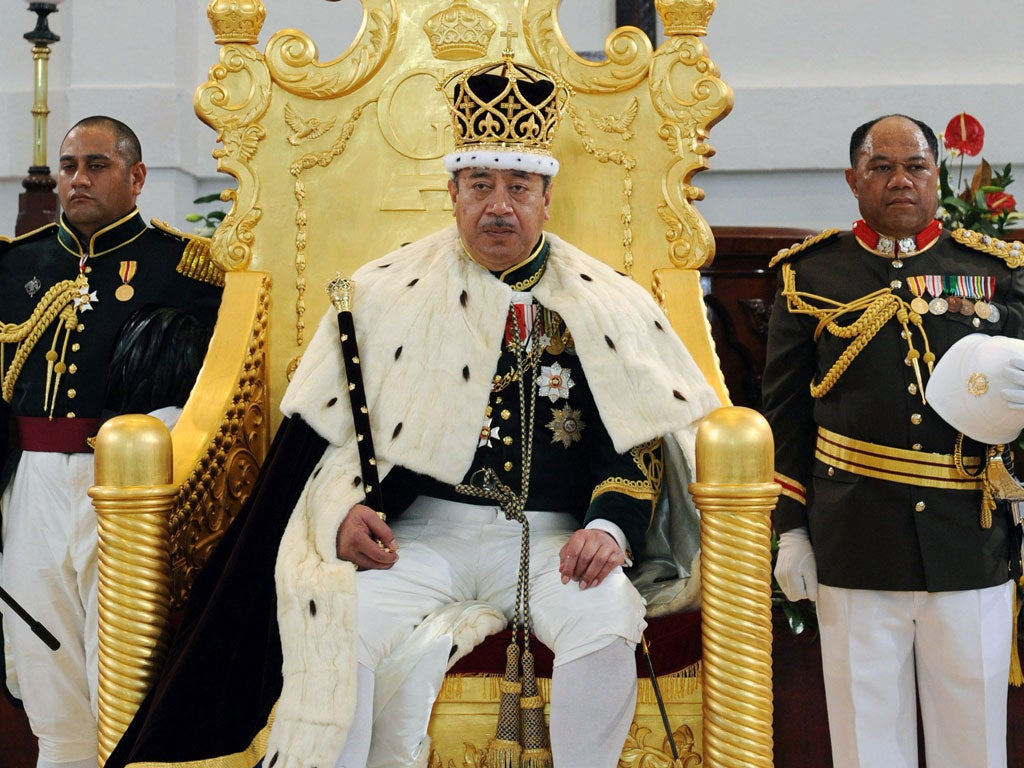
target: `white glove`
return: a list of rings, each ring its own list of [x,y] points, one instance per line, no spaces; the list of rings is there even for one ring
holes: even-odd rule
[[[1004,370],[1007,380],[1013,386],[1002,389],[1000,393],[1006,402],[1008,407],[1012,409],[1024,410],[1024,356],[1011,357],[1006,363]]]
[[[807,527],[802,527],[783,532],[779,538],[779,546],[774,574],[785,596],[791,601],[803,599],[816,600],[818,584],[816,562]]]

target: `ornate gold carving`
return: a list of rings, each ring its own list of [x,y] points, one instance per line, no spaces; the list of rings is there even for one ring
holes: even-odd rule
[[[584,122],[576,111],[569,105],[567,112],[581,141],[586,152],[600,163],[610,163],[621,166],[624,172],[623,189],[624,202],[621,211],[621,219],[623,227],[623,272],[631,276],[633,271],[632,232],[632,193],[633,189],[631,173],[636,166],[636,159],[632,154],[619,150],[608,150],[597,147],[594,139],[588,133]]]
[[[643,81],[647,75],[652,55],[652,45],[646,34],[634,27],[620,27],[612,31],[606,39],[604,50],[608,60],[601,62],[590,62],[577,55],[565,39],[559,24],[556,10],[560,0],[536,0],[527,3],[523,11],[525,39],[531,53],[542,68],[557,73],[578,93],[610,93],[626,91]]]
[[[740,407],[723,407],[707,416],[697,432],[697,479],[689,487],[701,516],[702,656],[704,670],[703,707],[703,745],[708,764],[771,768],[772,764],[771,621],[770,588],[771,579],[770,516],[781,487],[773,481],[773,441],[767,421],[755,411]],[[740,720],[744,728],[729,727]]]
[[[651,729],[633,722],[631,726],[618,764],[619,768],[694,768],[702,763],[702,756],[694,750],[696,740],[690,725],[682,724],[674,730],[672,736],[679,757],[677,761],[673,759],[671,748],[667,736],[661,736],[662,743],[660,748],[648,744],[648,740],[656,741],[657,737]]]
[[[254,44],[258,43],[258,36],[266,17],[266,10],[262,0],[211,0],[207,7],[208,18],[215,34],[215,42],[222,45],[231,43]]]
[[[708,24],[716,6],[716,0],[655,0],[655,7],[664,25],[666,35],[670,36],[685,35],[706,35]]]
[[[98,548],[98,591],[99,695],[98,728],[99,760],[102,766],[126,730],[134,714],[159,671],[167,650],[171,590],[170,583],[168,517],[178,489],[172,484],[171,437],[165,425],[153,416],[134,414],[115,417],[104,424],[96,438],[96,484],[88,490],[97,514]]]
[[[435,58],[450,61],[459,61],[485,57],[488,51],[490,41],[496,29],[496,24],[485,13],[470,6],[467,0],[453,0],[448,7],[428,18],[423,27],[428,39]]]
[[[270,100],[270,78],[263,56],[252,47],[234,44],[221,47],[220,63],[210,69],[210,79],[196,90],[193,106],[198,117],[217,131],[217,139],[223,146],[212,153],[218,162],[218,170],[237,178],[239,192],[227,190],[221,194],[222,199],[233,201],[233,205],[213,235],[213,250],[227,269],[245,269],[250,265],[253,236],[252,229],[263,214],[256,206],[260,190],[259,178],[252,165],[261,141],[267,133],[259,121],[267,110]]]
[[[732,109],[733,92],[718,76],[717,66],[708,58],[706,48],[695,36],[672,38],[659,48],[654,58],[649,85],[653,105],[663,120],[658,134],[677,158],[669,167],[664,178],[665,201],[657,211],[669,228],[666,233],[670,258],[675,265],[684,268],[696,268],[712,263],[714,246],[709,226],[691,204],[704,198],[703,190],[689,184],[695,173],[706,168],[714,150],[706,141],[709,129]]]
[[[292,146],[297,146],[305,141],[318,137],[328,132],[333,128],[336,119],[332,118],[323,121],[314,116],[308,117],[301,117],[290,104],[285,104],[284,111],[284,119],[290,130],[287,140]]]
[[[295,30],[282,30],[273,35],[267,45],[266,55],[268,68],[275,82],[293,94],[321,99],[335,98],[358,89],[377,72],[390,52],[397,34],[398,16],[396,0],[363,0],[364,12],[361,36],[338,58],[323,64],[317,61],[317,47],[307,35]]]
[[[621,113],[615,114],[598,115],[592,109],[590,112],[591,118],[598,129],[608,133],[618,134],[624,141],[629,141],[634,135],[632,127],[639,110],[639,100],[634,96],[630,103]]]
[[[342,127],[339,137],[328,150],[318,153],[304,155],[290,166],[289,171],[294,179],[294,193],[297,207],[296,216],[297,228],[295,242],[295,257],[294,261],[296,297],[295,311],[296,315],[296,344],[301,347],[304,343],[306,278],[305,274],[307,263],[306,253],[308,221],[308,216],[305,205],[306,192],[302,174],[311,168],[326,168],[339,156],[345,152],[357,123],[363,112],[370,104],[376,103],[377,99],[372,99],[355,108]]]
[[[173,585],[172,600],[176,607],[183,605],[196,575],[237,513],[252,487],[264,456],[263,434],[270,415],[266,383],[269,377],[267,362],[267,326],[269,315],[269,284],[265,279],[260,288],[255,322],[251,328],[247,352],[231,404],[215,437],[198,461],[189,478],[180,488],[174,512],[170,518]]]

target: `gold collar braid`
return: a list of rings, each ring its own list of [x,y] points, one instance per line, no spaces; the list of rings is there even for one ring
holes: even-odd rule
[[[810,315],[819,321],[813,337],[816,342],[825,329],[835,337],[852,340],[819,383],[810,382],[811,397],[820,398],[830,391],[860,352],[894,315],[903,328],[908,347],[907,359],[913,364],[921,398],[925,403],[924,388],[919,365],[921,354],[914,346],[910,325],[918,329],[925,348],[923,357],[930,374],[936,357],[930,347],[920,314],[911,309],[910,305],[894,293],[891,288],[883,288],[845,304],[821,296],[797,291],[795,285],[795,271],[791,264],[783,264],[783,295],[787,298],[789,313]],[[839,318],[851,312],[861,312],[855,321],[845,326],[839,324]],[[804,299],[809,299],[827,306],[815,306]]]

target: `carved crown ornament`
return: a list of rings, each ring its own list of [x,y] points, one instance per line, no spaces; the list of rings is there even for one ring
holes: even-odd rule
[[[655,7],[664,25],[666,35],[672,36],[685,35],[693,35],[702,36],[706,35],[709,22],[716,6],[716,0],[655,0]]]
[[[429,41],[434,57],[441,60],[462,61],[486,56],[492,36],[497,28],[496,23],[485,13],[469,5],[468,0],[453,0],[448,7],[428,18],[423,27]]]
[[[266,9],[262,0],[210,0],[207,9],[207,15],[215,35],[215,43],[222,45],[232,43],[248,44],[255,45],[258,41],[258,36],[266,17]]]

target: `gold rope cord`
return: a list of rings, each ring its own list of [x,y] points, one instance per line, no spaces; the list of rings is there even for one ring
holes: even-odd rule
[[[930,348],[920,315],[911,309],[908,303],[893,293],[891,288],[884,288],[844,304],[822,296],[797,291],[795,285],[795,270],[787,263],[783,267],[783,294],[786,298],[790,313],[810,315],[819,321],[812,338],[817,341],[825,329],[836,338],[853,339],[818,383],[810,382],[811,397],[821,398],[831,390],[859,354],[889,320],[895,316],[903,328],[908,347],[908,358],[914,367],[919,389],[923,401],[924,389],[918,361],[923,357],[914,346],[910,325],[915,326],[921,335],[925,349],[924,360],[931,370],[935,357]],[[845,326],[839,324],[839,318],[853,312],[862,313],[853,322]],[[832,306],[822,307],[811,305],[805,298]]]
[[[75,280],[64,280],[53,285],[44,295],[33,311],[28,320],[19,324],[0,324],[0,345],[17,342],[18,346],[9,367],[3,370],[2,395],[5,401],[10,402],[13,396],[14,385],[30,353],[47,328],[59,317],[68,331],[77,325],[77,314],[72,304],[74,297],[78,295],[85,279],[83,275]]]

